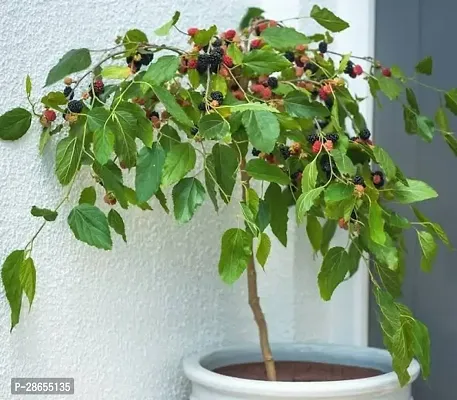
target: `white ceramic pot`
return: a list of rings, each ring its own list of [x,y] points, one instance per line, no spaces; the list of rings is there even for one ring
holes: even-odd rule
[[[333,345],[295,344],[277,344],[272,346],[275,359],[283,361],[305,361],[329,363],[372,368],[385,372],[380,376],[363,379],[327,382],[272,382],[251,380],[227,377],[211,371],[224,366],[261,361],[260,351],[257,345],[248,345],[228,348],[205,353],[187,358],[183,363],[185,373],[192,383],[191,400],[276,400],[295,399],[306,400],[311,399],[330,400],[411,400],[411,384],[402,388],[399,385],[396,374],[392,372],[391,358],[388,352],[380,349]],[[412,378],[411,383],[417,378],[420,372],[420,368],[417,362],[413,361],[409,368],[409,372]]]

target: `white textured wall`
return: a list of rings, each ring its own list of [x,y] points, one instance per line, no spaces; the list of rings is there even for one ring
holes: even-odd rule
[[[48,225],[33,248],[38,278],[36,300],[30,314],[24,309],[21,324],[9,334],[9,311],[4,294],[0,288],[0,399],[11,399],[9,384],[11,377],[75,377],[77,393],[72,398],[80,400],[176,400],[185,398],[186,386],[180,370],[180,361],[183,355],[212,345],[256,340],[255,329],[247,306],[243,280],[232,288],[219,283],[216,266],[219,252],[219,238],[224,229],[234,226],[238,211],[234,204],[216,216],[209,206],[200,211],[191,225],[178,226],[157,207],[151,214],[132,210],[126,219],[128,246],[116,237],[113,252],[98,251],[76,241],[67,226],[66,219],[69,209],[64,207],[58,220]],[[246,6],[259,5],[282,17],[308,13],[310,3],[298,0],[258,1],[239,0],[213,3],[206,0],[151,1],[109,0],[75,2],[67,0],[3,0],[0,4],[2,33],[0,37],[0,113],[25,102],[22,81],[29,72],[34,82],[34,95],[38,97],[48,70],[69,47],[104,48],[117,35],[134,26],[149,32],[169,18],[175,8],[183,12],[181,27],[201,25],[205,19],[226,28],[235,27]],[[276,245],[265,274],[261,273],[261,289],[273,341],[312,340],[364,343],[365,339],[365,287],[363,276],[338,290],[338,300],[327,305],[320,302],[316,286],[317,263],[312,260],[307,242],[301,232],[291,228],[289,250]],[[46,152],[43,161],[36,152],[40,129],[36,127],[18,143],[0,143],[0,168],[5,179],[0,182],[0,257],[2,261],[11,250],[23,247],[40,223],[29,215],[30,205],[53,207],[64,194],[53,175],[53,154]],[[371,0],[358,0],[359,7],[352,7],[353,1],[321,1],[352,22],[355,27],[336,46],[342,51],[357,46],[363,54],[370,50],[369,15]]]

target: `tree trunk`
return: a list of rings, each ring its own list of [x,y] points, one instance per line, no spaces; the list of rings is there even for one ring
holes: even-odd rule
[[[269,381],[277,381],[275,363],[272,354],[268,333],[268,329],[264,314],[262,310],[258,293],[257,273],[256,273],[254,257],[254,249],[251,243],[252,254],[247,267],[247,277],[249,302],[254,318],[258,328],[261,350],[266,370],[266,374]],[[240,166],[241,168],[242,186],[242,195],[243,201],[246,201],[247,195],[247,191],[249,187],[249,178],[245,171],[246,160],[243,159]]]

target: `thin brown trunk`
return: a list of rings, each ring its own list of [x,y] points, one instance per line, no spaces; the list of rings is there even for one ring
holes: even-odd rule
[[[268,329],[264,314],[262,310],[258,293],[257,273],[256,273],[253,249],[252,246],[252,253],[247,268],[247,277],[249,302],[254,318],[258,328],[261,349],[263,358],[265,365],[267,377],[269,381],[276,381],[276,370],[268,335]],[[249,186],[249,178],[245,172],[245,167],[246,161],[242,159],[241,166],[241,175],[243,183],[242,192],[243,201],[246,201],[246,193]]]

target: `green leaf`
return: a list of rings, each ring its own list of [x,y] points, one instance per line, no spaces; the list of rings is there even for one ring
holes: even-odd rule
[[[134,167],[136,163],[137,152],[135,140],[135,136],[138,128],[137,121],[137,117],[128,110],[119,109],[122,105],[120,103],[114,115],[114,120],[109,120],[107,127],[115,134],[115,141],[114,145],[116,154],[124,165],[128,168]]]
[[[13,141],[18,139],[22,137],[28,130],[30,128],[32,116],[30,112],[22,108],[16,108],[11,110],[0,116],[0,139],[5,140],[9,140]]]
[[[417,114],[420,114],[420,110],[418,102],[416,96],[414,92],[411,88],[406,88],[406,96],[408,104],[413,111]]]
[[[220,195],[224,202],[228,204],[230,201],[235,184],[236,173],[238,169],[238,159],[235,150],[228,146],[217,143],[213,146],[212,153],[214,165],[215,177],[220,191]]]
[[[205,178],[205,182],[206,190],[212,202],[216,212],[219,210],[217,199],[217,193],[215,188],[216,184],[216,174],[213,155],[209,154],[206,158]]]
[[[271,74],[275,72],[279,72],[289,67],[290,67],[290,62],[284,57],[280,54],[273,52],[265,50],[254,50],[244,55],[243,64],[249,73],[258,74]]]
[[[457,88],[454,88],[446,93],[445,96],[446,107],[455,115],[457,115]]]
[[[430,55],[422,60],[416,65],[415,69],[417,73],[419,73],[427,75],[432,75],[433,67],[433,59]]]
[[[227,82],[225,78],[220,75],[216,74],[218,75],[212,75],[210,81],[210,90],[211,92],[216,91],[218,91],[222,93],[224,97],[227,95]]]
[[[315,4],[311,11],[310,16],[319,24],[325,28],[332,32],[340,32],[348,28],[349,24],[345,21],[338,17],[332,12],[326,8],[321,8]]]
[[[354,185],[347,185],[343,183],[331,183],[325,191],[325,202],[338,202],[349,199],[353,197],[354,189]]]
[[[169,186],[179,181],[190,171],[194,168],[196,160],[196,154],[193,146],[189,143],[178,143],[170,149],[166,157],[162,177],[162,184],[165,186]]]
[[[381,90],[390,100],[394,100],[398,98],[401,93],[402,89],[402,87],[398,84],[396,80],[389,77],[384,76],[380,76],[378,79],[379,86]]]
[[[59,181],[62,185],[66,185],[70,183],[75,175],[80,166],[82,150],[82,141],[76,136],[68,136],[59,142],[56,149],[56,162],[55,171]]]
[[[66,97],[63,93],[64,92],[51,92],[41,98],[41,103],[46,106],[57,110],[61,110],[63,109],[58,106],[64,105],[68,103],[68,99]]]
[[[128,187],[123,187],[123,195],[126,201],[130,204],[134,205],[138,207],[143,211],[148,210],[152,210],[151,206],[146,202],[139,202],[136,195],[136,192],[132,189]],[[161,205],[167,213],[170,213],[166,205],[166,199],[162,191],[159,189],[156,194],[156,197],[159,201]],[[127,208],[126,206],[122,208]]]
[[[142,202],[147,201],[156,193],[159,188],[162,177],[162,174],[165,162],[165,153],[159,143],[154,143],[152,148],[144,147],[140,150],[136,169],[135,184],[135,188],[137,195],[138,201]]]
[[[337,149],[333,149],[335,150],[332,150],[331,154],[340,173],[349,175],[350,176],[354,176],[356,172],[356,168],[349,157],[348,156]]]
[[[132,73],[132,69],[128,66],[127,66],[110,65],[103,68],[101,72],[101,76],[107,79],[122,79],[120,80],[127,79]]]
[[[103,183],[104,188],[108,191],[112,191],[122,208],[128,208],[128,201],[125,187],[123,184],[123,180],[122,173],[118,166],[114,162],[110,160],[107,164],[103,165],[103,166],[97,163],[94,163],[93,168],[94,172],[100,177]]]
[[[435,115],[435,121],[438,126],[439,129],[445,133],[451,134],[451,130],[449,122],[445,109],[443,107],[439,107]]]
[[[374,156],[375,154],[376,161],[383,169],[388,179],[395,179],[397,169],[395,164],[388,153],[382,148],[376,145],[373,149]]]
[[[176,101],[174,96],[166,89],[162,87],[158,86],[154,86],[153,90],[156,96],[173,118],[174,118],[179,122],[189,127],[193,127],[194,125],[193,121],[189,118],[182,108],[179,105]]]
[[[388,225],[402,229],[406,229],[411,227],[411,225],[408,219],[394,212],[390,212],[386,221]]]
[[[391,68],[392,76],[395,78],[402,80],[402,81],[406,79],[407,77],[403,70],[397,65],[392,65]]]
[[[287,246],[287,235],[288,213],[288,205],[286,200],[283,194],[282,194],[280,186],[274,183],[271,183],[268,188],[265,194],[264,198],[269,207],[270,215],[270,225],[273,233],[283,245],[283,246]]]
[[[108,128],[100,128],[94,132],[93,139],[93,146],[95,158],[99,163],[103,165],[107,163],[110,158],[112,153],[114,149],[115,137],[113,132]]]
[[[180,65],[180,58],[177,56],[167,55],[159,58],[156,62],[151,64],[146,72],[143,77],[142,80],[154,86],[159,86],[166,82],[170,81],[176,74]],[[145,86],[145,93],[150,87],[145,85]]]
[[[306,44],[310,43],[310,39],[304,34],[299,32],[293,28],[287,27],[270,27],[261,32],[261,37],[270,45],[274,48],[278,50],[288,50],[294,48],[298,45]]]
[[[278,166],[270,164],[264,160],[259,158],[257,158],[249,161],[246,166],[246,171],[249,175],[255,179],[260,180],[277,183],[282,185],[286,185],[290,183],[290,179],[288,175],[283,172]]]
[[[176,11],[173,16],[171,20],[166,23],[159,28],[154,31],[154,33],[158,36],[164,36],[168,35],[172,27],[176,25],[176,24],[179,20],[180,16],[180,12]]]
[[[395,183],[392,190],[396,201],[402,204],[408,204],[422,201],[438,197],[438,193],[432,188],[424,182],[417,180],[408,179],[407,181],[409,186],[405,186],[400,181]]]
[[[59,214],[55,211],[43,208],[39,208],[35,206],[33,206],[31,210],[31,214],[36,217],[43,217],[46,221],[50,222],[55,221],[58,215]]]
[[[203,186],[197,178],[186,178],[181,180],[174,187],[172,192],[174,208],[175,219],[182,223],[189,222],[193,216],[197,208],[203,204],[206,192]]]
[[[260,240],[257,250],[256,254],[256,258],[260,265],[264,268],[266,264],[268,258],[271,251],[271,241],[269,237],[266,233],[261,233]]]
[[[31,79],[29,75],[26,76],[26,81],[25,85],[26,89],[26,94],[29,98],[30,97],[32,89],[32,83]]]
[[[334,247],[327,252],[324,258],[318,277],[318,283],[322,299],[326,301],[330,300],[335,290],[344,280],[349,270],[350,259],[348,254],[343,247]]]
[[[427,272],[431,272],[433,264],[437,254],[438,248],[434,238],[432,234],[428,232],[424,231],[417,231],[418,238],[421,248],[422,252],[421,267],[423,271]]]
[[[342,56],[338,69],[338,74],[340,74],[344,72],[350,60],[352,53],[350,53]]]
[[[384,226],[385,222],[382,216],[383,212],[382,208],[381,208],[377,202],[372,201],[371,205],[369,209],[369,222],[370,236],[373,242],[383,245],[386,241],[386,236],[384,230]]]
[[[350,262],[349,265],[349,276],[351,277],[355,275],[355,274],[358,270],[360,262],[361,257],[361,253],[357,247],[353,239],[351,243],[348,253]]]
[[[243,54],[237,44],[233,43],[231,43],[227,48],[227,55],[232,58],[234,65],[241,65],[243,62]]]
[[[98,208],[92,205],[83,203],[73,208],[68,217],[68,222],[71,229],[77,239],[90,245],[101,249],[110,250],[112,247],[112,242],[107,218],[103,212]]]
[[[20,276],[21,269],[25,256],[25,252],[22,250],[16,250],[8,255],[2,267],[2,271],[1,275],[6,297],[9,303],[11,311],[11,331],[19,322],[22,301],[22,295],[23,291]]]
[[[200,120],[199,123],[199,133],[206,139],[212,140],[213,139],[217,140],[223,138],[230,133],[230,126],[228,122],[222,117],[216,113],[205,114]]]
[[[133,53],[137,50],[140,43],[148,43],[148,39],[145,33],[140,30],[136,29],[133,29],[128,31],[123,39],[123,43],[126,49],[127,50],[131,53]]]
[[[319,187],[306,192],[301,194],[297,201],[296,206],[297,221],[300,223],[304,220],[304,218],[313,205],[315,200],[318,198],[324,189],[324,187]]]
[[[317,253],[320,249],[322,244],[323,238],[323,229],[317,217],[308,214],[307,219],[307,224],[306,229],[308,237],[313,249]]]
[[[47,144],[51,138],[50,131],[50,129],[48,128],[44,128],[40,136],[39,146],[39,154],[42,155]]]
[[[50,71],[47,77],[45,86],[48,86],[66,77],[66,76],[89,68],[92,62],[89,50],[85,48],[80,49],[75,49],[68,51]]]
[[[262,232],[267,228],[270,223],[270,206],[265,200],[261,199],[259,201],[259,205],[255,222],[260,232]]]
[[[320,103],[315,101],[311,101],[303,92],[297,91],[293,91],[286,96],[284,100],[284,106],[287,113],[295,117],[300,118],[307,118],[305,119],[320,117],[318,118],[323,118],[329,116],[330,114],[328,109]]]
[[[265,111],[245,111],[242,115],[242,122],[248,134],[250,142],[259,150],[268,153],[272,152],[280,133],[280,128],[279,123],[273,113]]]
[[[203,29],[199,30],[197,34],[193,37],[193,40],[195,44],[200,46],[204,46],[208,45],[212,38],[217,32],[217,27],[213,25],[208,29],[207,30]]]
[[[169,209],[167,203],[167,199],[161,189],[159,189],[156,193],[155,195],[161,206],[164,211],[168,214],[169,214]],[[147,204],[146,202],[145,204]]]
[[[123,220],[121,216],[116,210],[112,209],[111,209],[108,214],[108,223],[111,228],[118,234],[121,236],[125,243],[126,242],[127,242],[125,231],[125,225]]]
[[[430,350],[431,346],[429,333],[428,329],[424,324],[417,320],[414,320],[412,330],[412,337],[413,341],[412,345],[414,352],[415,356],[419,362],[421,367],[422,376],[426,379],[430,376],[430,367],[431,361]]]
[[[178,144],[182,141],[178,133],[174,128],[167,124],[167,125],[162,126],[159,136],[159,142],[166,153],[168,154],[168,153],[174,145]]]
[[[410,311],[403,305],[395,302],[390,294],[379,289],[378,288],[375,292],[377,302],[379,306],[381,317],[380,321],[385,345],[391,354],[393,359],[392,363],[394,370],[397,374],[401,386],[408,384],[410,380],[410,376],[408,372],[408,368],[412,360],[414,353],[412,348],[413,344],[412,335],[412,326],[414,319],[411,315]]]
[[[315,188],[317,180],[318,174],[317,164],[315,159],[305,167],[302,177],[302,192],[305,193]]]
[[[255,7],[251,7],[247,9],[247,10],[241,21],[239,26],[240,30],[242,30],[248,27],[253,19],[257,17],[259,17],[263,15],[264,11],[263,9]]]
[[[430,143],[432,141],[435,130],[434,122],[429,118],[425,116],[420,115],[416,115],[416,122],[419,135],[425,140],[425,141]]]
[[[446,233],[440,224],[431,222],[428,218],[415,207],[412,207],[414,213],[420,222],[422,222],[424,227],[431,233],[435,235],[437,237],[445,244],[452,249],[452,246],[448,237]]]
[[[324,223],[323,230],[323,235],[321,247],[320,249],[323,256],[324,254],[324,257],[328,250],[330,243],[334,236],[336,231],[337,225],[337,221],[335,220],[328,220]]]
[[[223,235],[221,241],[221,253],[219,263],[219,273],[223,281],[228,284],[232,284],[238,280],[246,269],[250,258],[252,254],[252,238],[245,230],[232,228],[226,231]]]
[[[250,103],[246,103],[236,104],[232,106],[230,106],[230,111],[233,113],[246,111],[250,110],[255,111],[268,111],[274,113],[278,113],[279,111],[275,108],[265,103],[252,102]]]
[[[36,289],[36,271],[34,263],[32,258],[27,258],[22,264],[20,268],[19,277],[22,289],[28,298],[30,307],[32,306],[35,295]]]
[[[94,187],[90,186],[82,190],[79,201],[79,204],[84,204],[84,203],[92,205],[94,205],[96,201],[96,191]]]
[[[129,136],[134,138],[137,137],[143,142],[146,147],[151,147],[153,142],[153,131],[151,121],[147,118],[144,110],[137,104],[126,102],[121,102],[117,107],[115,117],[121,121],[121,125],[123,125],[123,129],[128,130]],[[135,143],[132,147],[136,150]]]
[[[189,69],[187,75],[192,88],[197,89],[200,85],[201,84],[200,79],[200,75],[196,69]]]
[[[106,109],[103,107],[94,107],[88,112],[87,119],[88,126],[91,131],[95,131],[104,127],[107,123],[108,118],[110,117],[110,111]]]

